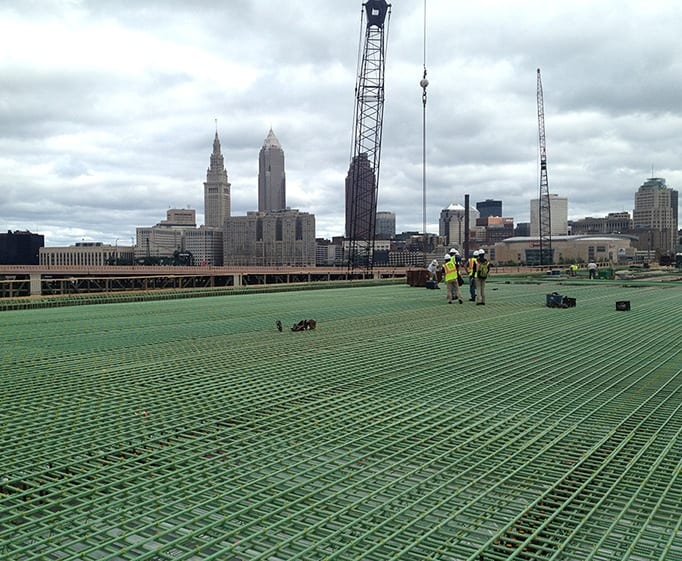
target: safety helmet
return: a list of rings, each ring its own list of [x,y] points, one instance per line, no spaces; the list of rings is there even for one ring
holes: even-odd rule
[[[479,255],[480,253],[480,251],[479,250],[475,250],[473,253],[473,257],[474,255],[475,257]]]
[[[480,249],[479,251],[479,255],[485,255],[485,251],[484,249]]]
[[[454,254],[458,254],[458,252],[455,248],[451,248],[449,251],[449,252],[451,255]]]
[[[447,253],[446,253],[443,258],[444,262],[446,260],[451,260],[451,255]]]

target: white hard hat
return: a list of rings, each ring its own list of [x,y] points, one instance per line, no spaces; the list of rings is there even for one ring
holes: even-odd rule
[[[478,256],[480,254],[479,250],[475,250],[473,253],[474,256]]]
[[[451,259],[451,255],[449,254],[445,254],[443,258],[443,260],[449,260]]]
[[[449,251],[450,254],[457,254],[458,252],[455,248],[451,248]]]
[[[484,249],[480,249],[479,251],[479,255],[483,255],[485,254],[485,250]]]

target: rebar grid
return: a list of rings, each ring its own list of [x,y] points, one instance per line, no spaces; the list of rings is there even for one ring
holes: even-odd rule
[[[566,289],[558,285],[491,284],[487,307],[448,305],[438,291],[389,286],[3,312],[0,316],[2,343],[0,431],[0,554],[3,559],[291,560],[342,559],[525,560],[670,560],[681,558],[682,352],[679,347],[682,287],[572,286],[579,306],[562,311],[544,307],[545,292]],[[299,333],[275,330],[275,319],[289,325],[309,316],[317,319],[318,329]],[[615,312],[615,300],[632,300],[632,312]]]

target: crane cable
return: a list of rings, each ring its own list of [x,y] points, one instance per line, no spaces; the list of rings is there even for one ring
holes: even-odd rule
[[[423,213],[422,211],[424,242],[424,249],[426,249],[426,240],[427,236],[426,227],[426,113],[427,93],[426,89],[428,85],[426,62],[426,0],[424,0],[423,27],[423,77],[419,84],[423,88],[422,99],[423,106],[422,141],[422,201]]]

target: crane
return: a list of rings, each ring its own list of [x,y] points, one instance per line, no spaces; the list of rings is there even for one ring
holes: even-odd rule
[[[364,265],[369,270],[373,265],[382,132],[384,97],[385,58],[391,7],[385,0],[368,0],[362,4],[364,8],[361,17],[361,39],[364,31],[364,41],[361,45],[358,59],[358,71],[355,93],[353,144],[351,159],[346,182],[346,232],[348,269]]]
[[[537,72],[537,97],[539,141],[540,175],[539,188],[538,211],[540,262],[541,266],[545,264],[545,255],[547,255],[549,264],[553,263],[551,232],[551,211],[547,169],[546,141],[545,134],[544,107],[543,91],[540,70],[538,67]]]

